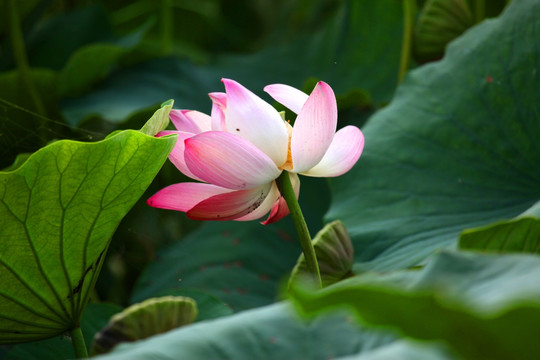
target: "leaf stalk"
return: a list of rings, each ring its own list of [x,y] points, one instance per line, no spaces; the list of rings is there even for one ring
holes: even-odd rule
[[[77,327],[72,328],[70,332],[70,334],[72,342],[76,357],[80,359],[83,358],[88,358],[88,353],[85,341],[80,326],[75,326]]]

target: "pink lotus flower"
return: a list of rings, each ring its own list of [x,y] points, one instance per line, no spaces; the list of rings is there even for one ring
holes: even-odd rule
[[[293,127],[283,120],[279,112],[269,104],[235,81],[223,78],[226,93],[209,93],[213,103],[211,116],[196,111],[184,110],[172,110],[169,117],[178,131],[163,131],[156,135],[178,134],[178,141],[168,157],[182,173],[200,182],[179,183],[164,188],[148,199],[148,204],[154,207],[182,211],[192,219],[205,220],[234,220],[243,221],[259,219],[271,212],[263,224],[275,222],[287,215],[289,210],[275,181],[285,169],[288,173],[298,198],[300,182],[297,174],[319,177],[331,177],[338,176],[348,171],[360,157],[364,144],[363,134],[357,127],[347,126],[336,132],[337,110],[335,95],[329,85],[320,81],[309,96],[301,91],[286,85],[278,84],[266,86],[264,90],[289,109],[298,114]]]

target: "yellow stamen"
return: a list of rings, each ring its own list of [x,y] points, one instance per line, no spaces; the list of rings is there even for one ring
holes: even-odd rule
[[[288,150],[287,157],[285,163],[280,166],[279,169],[282,170],[291,171],[293,168],[292,156],[291,151],[291,141],[292,133],[293,129],[289,122],[285,122],[285,123],[287,127],[289,139],[288,137]]]

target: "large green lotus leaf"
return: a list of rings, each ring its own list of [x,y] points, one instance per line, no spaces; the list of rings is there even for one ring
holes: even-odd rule
[[[209,113],[211,103],[206,94],[224,89],[219,81],[223,77],[233,78],[260,95],[264,94],[262,90],[265,85],[279,82],[302,88],[307,79],[314,77],[328,82],[338,94],[345,94],[352,90],[360,88],[367,90],[375,104],[387,103],[392,95],[396,85],[401,44],[402,22],[401,3],[393,0],[377,0],[344,1],[333,16],[308,35],[297,36],[293,40],[263,49],[253,54],[243,55],[220,55],[206,66],[197,66],[187,61],[172,59],[153,60],[118,72],[95,91],[77,99],[66,100],[62,106],[65,117],[71,125],[80,124],[83,119],[96,114],[109,121],[118,123],[136,111],[172,97],[181,108],[190,108]]]
[[[520,214],[540,199],[540,143],[537,138],[540,133],[540,49],[538,41],[540,30],[540,2],[531,0],[513,1],[500,18],[482,23],[451,44],[444,59],[411,72],[397,92],[391,104],[372,117],[363,129],[366,140],[365,150],[358,163],[348,174],[331,180],[333,202],[327,216],[327,220],[340,219],[345,223],[355,247],[356,268],[397,269],[420,263],[437,249],[456,246],[458,234],[463,230]]]
[[[287,217],[274,224],[265,226],[256,221],[246,222],[208,222],[182,239],[162,249],[155,262],[151,263],[141,277],[133,294],[132,302],[140,302],[147,298],[166,293],[170,290],[203,291],[220,299],[236,311],[265,305],[275,302],[278,292],[278,285],[285,280],[295,265],[301,250],[292,221]],[[324,179],[301,178],[300,203],[312,234],[322,227],[322,217],[326,210],[329,202],[327,185]]]
[[[34,342],[15,345],[9,352],[4,359],[7,360],[47,360],[74,359],[75,355],[71,339],[65,335],[59,335],[59,336],[49,339]],[[89,304],[83,312],[81,320],[81,328],[87,345],[91,344],[95,333],[106,325],[111,317],[122,310],[120,306],[111,304],[101,303],[96,304]]]
[[[269,306],[247,311],[227,317],[199,323],[128,345],[120,345],[109,354],[94,359],[128,359],[132,360],[158,358],[162,359],[219,360],[233,359],[238,360],[271,360],[294,359],[317,360],[335,359],[341,356],[367,351],[386,344],[393,340],[393,336],[378,332],[366,332],[357,327],[346,314],[321,317],[307,323],[300,320],[294,313],[288,304],[276,304]]]
[[[369,274],[347,280],[317,292],[301,290],[297,288],[294,292],[299,310],[309,314],[323,312],[343,305],[355,310],[360,321],[369,324],[397,329],[407,337],[425,340],[443,340],[465,359],[531,359],[540,358],[540,350],[535,330],[540,322],[540,287],[537,280],[540,275],[540,258],[529,255],[515,255],[493,256],[442,252],[427,267],[419,271],[406,271],[389,275]]]
[[[84,143],[64,140],[53,143],[30,156],[24,164],[13,171],[0,173],[0,216],[2,223],[0,230],[0,275],[2,282],[0,293],[0,341],[4,343],[37,340],[53,336],[76,326],[101,268],[106,250],[112,235],[121,220],[145,190],[161,167],[175,142],[175,137],[155,138],[136,131],[124,131],[103,141],[95,143]]]
[[[273,303],[277,295],[277,285],[294,266],[301,251],[294,229],[289,222],[282,220],[283,224],[265,227],[257,222],[243,223],[239,224],[231,222],[209,223],[194,231],[180,241],[162,250],[156,259],[143,274],[133,295],[133,301],[137,302],[168,289],[200,289],[221,299],[236,311]]]
[[[510,220],[497,221],[496,223],[472,229],[468,229],[461,233],[459,239],[459,247],[463,249],[484,250],[494,252],[517,252],[536,253],[540,252],[540,202],[537,202],[534,206],[529,209],[515,218]]]

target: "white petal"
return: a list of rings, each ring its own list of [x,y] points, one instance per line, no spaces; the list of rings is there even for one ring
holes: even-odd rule
[[[291,140],[292,172],[299,173],[306,172],[320,162],[331,143],[337,126],[337,106],[335,96],[330,86],[323,82],[319,82],[302,108],[294,124]]]
[[[282,84],[273,84],[265,87],[264,90],[269,94],[277,101],[295,113],[298,114],[308,98],[308,95],[301,91],[291,86]]]
[[[364,144],[364,137],[360,129],[354,126],[346,126],[337,132],[329,148],[320,163],[306,172],[302,173],[302,175],[317,177],[333,177],[341,175],[347,172],[352,168],[359,158],[363,150]]]

